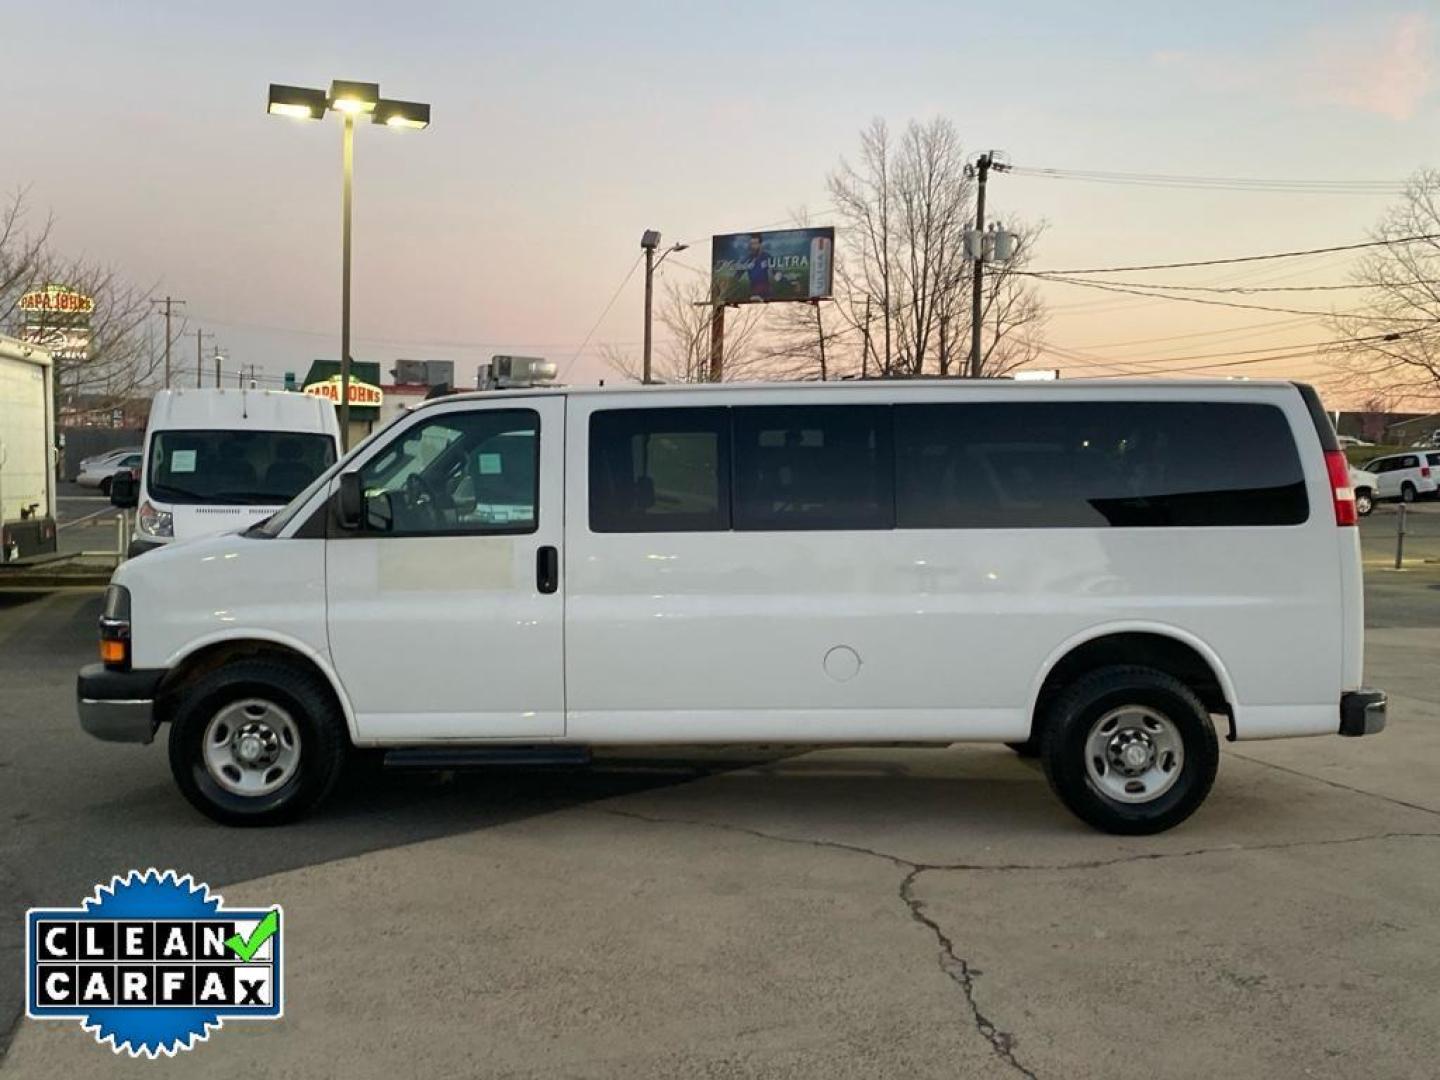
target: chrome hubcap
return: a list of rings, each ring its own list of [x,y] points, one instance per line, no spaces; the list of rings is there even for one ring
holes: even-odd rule
[[[1105,796],[1124,803],[1143,803],[1158,798],[1172,787],[1181,773],[1184,762],[1184,745],[1178,729],[1165,714],[1144,706],[1132,705],[1111,710],[1100,717],[1091,728],[1085,743],[1087,773],[1093,785]]]
[[[259,698],[238,700],[220,709],[207,725],[203,743],[204,764],[210,777],[226,791],[243,796],[261,796],[277,790],[294,776],[300,757],[300,741],[298,729],[289,713],[275,703]]]

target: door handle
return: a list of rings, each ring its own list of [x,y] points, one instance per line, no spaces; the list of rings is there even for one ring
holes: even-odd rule
[[[536,579],[538,591],[543,594],[550,594],[556,592],[559,582],[559,560],[558,549],[551,545],[545,545],[538,548],[536,555]]]

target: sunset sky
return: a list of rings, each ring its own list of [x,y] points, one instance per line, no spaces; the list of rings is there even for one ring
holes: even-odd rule
[[[0,87],[8,104],[0,185],[28,187],[36,212],[54,212],[59,246],[119,266],[131,278],[187,300],[189,324],[213,331],[230,359],[276,375],[338,352],[340,123],[298,124],[265,115],[267,82],[325,86],[332,77],[379,81],[384,95],[434,103],[433,127],[418,133],[363,127],[357,135],[354,355],[388,365],[398,356],[455,359],[460,384],[493,352],[545,354],[578,382],[608,376],[600,346],[639,350],[641,275],[634,275],[583,351],[576,352],[636,257],[643,228],[698,244],[663,272],[685,275],[708,260],[708,235],[775,224],[802,207],[817,225],[827,222],[826,175],[868,121],[950,116],[970,149],[1002,149],[1017,166],[1153,174],[1399,183],[1440,156],[1435,7],[1413,3],[1021,3],[974,5],[939,2],[524,3],[69,3],[7,5]],[[1394,193],[1380,185],[1333,194],[1177,188],[1007,174],[991,183],[991,215],[1049,222],[1035,265],[1060,268],[1189,260],[1362,241]],[[1316,319],[1124,297],[1049,285],[1051,364],[1072,375],[1155,358],[1202,356],[1327,339]],[[1151,276],[1157,282],[1312,284],[1345,280],[1348,255]],[[1351,293],[1286,294],[1286,307],[1323,308],[1354,303]],[[1251,374],[1316,376],[1319,364],[1302,359],[1244,369]]]

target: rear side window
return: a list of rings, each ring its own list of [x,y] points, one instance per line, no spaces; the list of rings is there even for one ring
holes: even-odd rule
[[[1403,458],[1398,468],[1403,469],[1417,468],[1419,465],[1419,460],[1415,455],[1410,455]]]
[[[982,528],[1298,525],[1308,518],[1308,500],[1300,461],[1286,415],[1274,406],[1246,403],[1034,402],[1014,403],[903,405],[895,407],[897,524],[903,528]]]
[[[729,451],[729,422],[726,408],[600,410],[590,416],[590,528],[596,532],[718,531],[730,528]]]
[[[891,528],[895,527],[890,407],[884,406],[772,406],[733,408],[734,452],[734,527],[738,530],[850,530]]]

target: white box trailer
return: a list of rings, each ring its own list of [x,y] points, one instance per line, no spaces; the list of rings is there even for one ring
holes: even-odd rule
[[[47,350],[0,334],[0,564],[56,551],[53,362]]]

